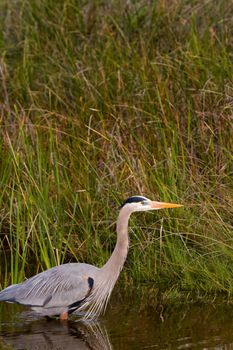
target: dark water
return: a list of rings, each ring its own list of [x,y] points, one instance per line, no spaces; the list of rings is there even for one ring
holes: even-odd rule
[[[136,290],[121,292],[118,289],[113,297],[105,315],[100,318],[99,322],[85,323],[79,322],[75,318],[68,322],[61,322],[57,320],[48,321],[36,318],[21,307],[10,304],[0,304],[0,349],[63,349],[67,350],[74,349],[82,350],[137,349],[211,349],[225,350],[233,349],[233,305],[220,300],[209,303],[198,302],[164,301],[163,296],[158,298],[157,292],[150,289]]]

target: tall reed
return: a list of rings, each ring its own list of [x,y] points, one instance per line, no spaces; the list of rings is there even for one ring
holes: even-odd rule
[[[78,2],[71,0],[53,2],[48,0],[22,0],[15,2],[2,1],[0,21],[1,31],[0,91],[1,121],[0,174],[1,184],[0,201],[1,273],[2,286],[20,281],[33,274],[54,265],[70,261],[84,261],[101,265],[107,259],[115,244],[115,222],[119,203],[128,196],[140,193],[156,200],[182,202],[185,209],[138,215],[132,218],[130,226],[131,248],[122,279],[125,283],[132,280],[157,282],[164,289],[219,291],[231,294],[233,285],[232,172],[233,129],[232,124],[233,105],[232,66],[232,31],[231,16],[233,8],[223,0],[214,3],[207,1],[167,1],[145,2],[104,1]]]

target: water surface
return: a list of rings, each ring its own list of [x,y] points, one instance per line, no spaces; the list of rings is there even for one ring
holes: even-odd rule
[[[66,323],[55,319],[50,321],[36,317],[20,306],[4,303],[0,305],[0,349],[63,349],[94,350],[158,349],[213,349],[224,350],[233,349],[233,305],[220,300],[209,302],[186,302],[178,300],[165,301],[162,295],[158,298],[158,293],[150,288],[138,289],[134,291],[132,287],[127,291],[127,287],[123,292],[118,288],[112,298],[106,313],[98,322],[85,323],[78,321],[76,317]]]

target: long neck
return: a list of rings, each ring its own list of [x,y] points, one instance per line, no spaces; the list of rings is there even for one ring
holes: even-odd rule
[[[109,259],[103,267],[99,269],[97,274],[95,280],[93,291],[87,299],[86,303],[84,303],[84,308],[89,306],[88,312],[85,316],[86,319],[90,315],[97,314],[97,315],[101,313],[103,309],[105,309],[113,288],[116,282],[124,263],[127,256],[129,240],[128,237],[128,223],[130,212],[128,208],[123,207],[120,212],[117,222],[117,242],[113,252]]]
[[[117,278],[122,268],[124,263],[127,256],[129,243],[128,230],[128,224],[130,213],[126,208],[123,208],[120,212],[117,221],[117,240],[116,245],[113,252],[111,256],[107,262],[102,268],[106,273],[108,271],[113,274],[117,274],[116,278]]]

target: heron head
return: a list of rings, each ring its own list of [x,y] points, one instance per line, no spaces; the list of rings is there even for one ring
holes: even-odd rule
[[[157,210],[167,208],[176,208],[184,206],[182,205],[173,203],[161,202],[153,201],[143,196],[134,196],[130,197],[122,204],[120,208],[123,208],[127,206],[128,209],[132,212],[142,211]]]

